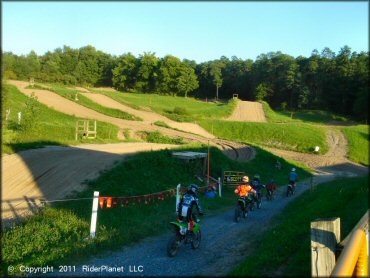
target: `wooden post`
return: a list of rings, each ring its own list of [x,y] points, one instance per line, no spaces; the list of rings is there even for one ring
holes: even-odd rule
[[[311,276],[314,277],[330,276],[335,266],[336,261],[335,254],[336,247],[340,240],[340,218],[336,217],[332,218],[317,219],[311,222]]]

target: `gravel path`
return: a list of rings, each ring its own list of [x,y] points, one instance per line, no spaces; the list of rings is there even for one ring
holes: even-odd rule
[[[85,264],[76,266],[76,272],[66,274],[73,276],[184,276],[225,276],[239,263],[243,261],[244,257],[248,254],[248,243],[243,235],[247,232],[251,238],[267,229],[272,218],[281,212],[286,205],[310,188],[309,181],[299,182],[294,197],[284,197],[286,189],[285,185],[279,188],[273,201],[266,201],[264,197],[261,209],[256,209],[249,214],[246,219],[242,219],[238,224],[233,221],[233,210],[213,216],[205,216],[201,218],[202,241],[199,249],[193,251],[189,245],[182,245],[178,254],[175,258],[169,258],[166,253],[166,245],[172,234],[168,232],[160,236],[147,238],[135,245],[123,247],[120,251],[105,253],[101,257],[88,260]],[[126,272],[109,272],[105,271],[87,272],[85,268],[98,267],[102,266],[115,267],[123,267]],[[335,178],[333,174],[323,172],[315,176],[315,183],[325,182]],[[134,268],[138,271],[139,265],[143,272],[131,272]]]

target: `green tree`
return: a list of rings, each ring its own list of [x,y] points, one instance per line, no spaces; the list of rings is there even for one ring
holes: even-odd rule
[[[261,101],[265,100],[273,94],[273,92],[269,85],[265,83],[262,83],[258,85],[255,92],[255,96],[256,100]]]
[[[99,79],[99,71],[98,58],[98,54],[96,50],[93,46],[88,45],[79,49],[79,56],[75,71],[75,76],[79,84],[84,85],[91,86],[96,84]]]
[[[178,88],[179,92],[183,93],[186,98],[188,94],[188,93],[193,91],[197,89],[199,87],[199,83],[197,77],[193,68],[188,66],[184,64],[181,70],[180,77],[179,75],[178,82]]]
[[[145,51],[143,55],[139,55],[139,61],[137,78],[136,87],[138,90],[146,93],[153,92],[155,91],[158,75],[158,71],[160,59],[155,56],[155,53],[146,52]]]
[[[135,88],[136,83],[137,79],[138,65],[138,60],[135,56],[130,53],[128,53],[123,55],[118,58],[118,64],[113,70],[113,76],[112,80],[113,82],[113,86],[119,90],[131,90]]]
[[[176,57],[171,55],[166,55],[161,61],[159,71],[159,81],[160,85],[159,87],[160,93],[165,94],[170,94],[176,96],[179,92],[178,84],[178,80],[181,75],[182,63],[180,59]]]
[[[222,62],[218,60],[216,60],[210,64],[210,69],[209,73],[210,75],[213,79],[213,83],[216,87],[216,100],[218,100],[219,93],[219,89],[222,85],[223,81],[222,76],[222,70],[225,66],[226,65]]]

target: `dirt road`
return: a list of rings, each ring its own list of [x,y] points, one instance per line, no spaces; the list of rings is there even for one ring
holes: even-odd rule
[[[248,101],[240,101],[239,99],[237,107],[232,114],[227,120],[234,121],[259,122],[267,122],[262,105],[261,103]]]

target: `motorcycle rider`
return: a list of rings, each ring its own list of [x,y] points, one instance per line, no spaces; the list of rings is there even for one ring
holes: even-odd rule
[[[293,167],[289,175],[289,184],[292,185],[292,192],[294,193],[296,185],[296,182],[298,178],[298,174],[296,173],[296,169],[294,168]]]
[[[240,196],[238,197],[241,197],[245,199],[245,201],[247,201],[246,199],[252,200],[253,198],[254,200],[254,194],[256,194],[256,192],[249,183],[249,177],[247,176],[243,176],[242,180],[243,184],[239,185],[235,190],[234,192]],[[249,195],[252,196],[252,199],[248,197]]]
[[[193,206],[195,205],[199,215],[203,215],[202,209],[200,205],[199,199],[197,195],[199,188],[196,184],[191,184],[189,188],[184,194],[181,198],[177,209],[178,220],[181,221],[186,220],[188,223],[188,229],[191,233],[193,230],[194,225],[193,212]]]
[[[253,189],[257,192],[256,196],[256,200],[257,199],[261,198],[261,189],[265,187],[262,183],[260,179],[260,176],[257,174],[255,174],[253,179],[252,184]]]
[[[266,188],[266,189],[268,192],[269,190],[268,195],[270,191],[271,194],[271,196],[276,189],[276,184],[274,180],[272,178],[267,185]]]

